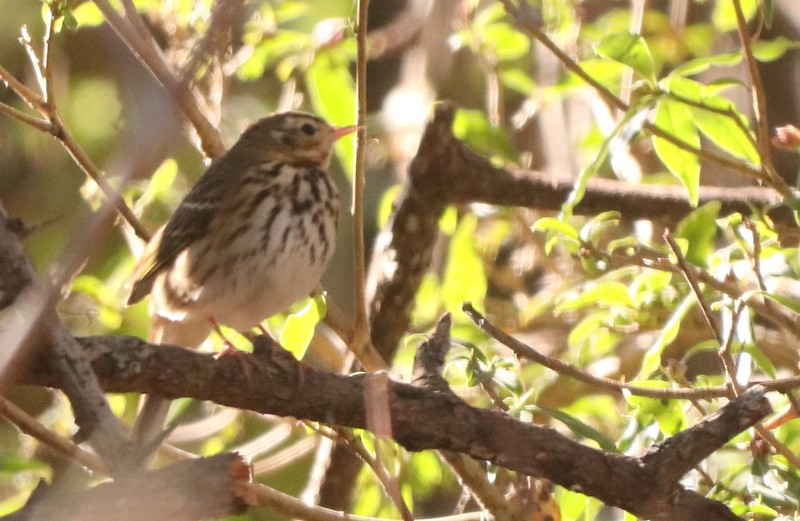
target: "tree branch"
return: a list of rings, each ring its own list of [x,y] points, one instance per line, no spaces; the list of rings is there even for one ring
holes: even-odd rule
[[[567,438],[548,428],[520,422],[504,414],[472,407],[450,393],[436,392],[397,382],[389,382],[388,396],[393,438],[409,450],[441,449],[460,452],[525,474],[544,477],[560,485],[595,497],[648,519],[720,520],[736,518],[720,504],[684,489],[676,483],[663,484],[664,470],[646,466],[642,460],[589,448]],[[357,428],[367,428],[364,376],[343,376],[317,371],[299,362],[289,361],[286,357],[254,356],[250,378],[242,379],[240,361],[227,357],[218,358],[179,347],[153,345],[136,338],[120,337],[90,337],[79,339],[107,392],[157,392],[170,398],[187,397],[214,401],[227,406]],[[60,386],[58,377],[42,363],[36,365],[30,383]],[[730,437],[749,426],[754,413],[741,422],[721,427]],[[752,394],[750,398],[731,401],[726,407],[752,409]],[[686,443],[705,432],[704,428],[684,434]],[[717,436],[716,447],[706,442],[707,450],[716,450],[725,440]],[[712,417],[707,426],[723,421]],[[692,463],[681,461],[681,466],[697,464],[699,460]]]
[[[255,504],[255,497],[246,486],[250,478],[250,467],[240,456],[233,454],[222,454],[206,458],[183,461],[158,470],[133,474],[86,490],[74,491],[52,490],[41,485],[34,493],[26,507],[12,515],[2,518],[7,521],[103,521],[110,519],[117,521],[193,521],[245,512],[248,506]]]

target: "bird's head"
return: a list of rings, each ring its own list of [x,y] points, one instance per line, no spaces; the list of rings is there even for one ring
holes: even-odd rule
[[[329,165],[333,144],[336,140],[361,128],[357,126],[349,126],[339,127],[331,125],[321,118],[304,112],[292,111],[272,115],[261,119],[253,124],[244,132],[234,148],[245,148],[250,153],[255,153],[262,159],[268,161],[281,161],[289,163],[305,163],[325,168]]]

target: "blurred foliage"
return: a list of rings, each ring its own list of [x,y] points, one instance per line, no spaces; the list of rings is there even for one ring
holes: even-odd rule
[[[743,291],[738,298],[703,285],[703,294],[721,325],[742,380],[796,374],[790,352],[747,301],[761,296],[795,316],[799,311],[797,231],[780,230],[763,214],[721,216],[717,202],[697,207],[701,181],[715,172],[693,149],[712,150],[746,169],[766,163],[753,128],[749,80],[744,75],[732,1],[689,1],[693,16],[682,26],[656,8],[645,10],[639,31],[631,32],[631,10],[609,1],[596,8],[553,0],[535,1],[543,28],[596,81],[629,102],[629,109],[605,122],[594,91],[574,73],[549,71],[537,45],[495,1],[464,0],[446,38],[456,64],[437,88],[460,102],[453,132],[498,166],[546,165],[550,156],[535,143],[553,130],[537,119],[544,110],[564,107],[578,122],[560,139],[570,151],[576,182],[559,215],[481,205],[448,208],[440,222],[441,239],[432,270],[423,277],[412,315],[413,325],[395,358],[394,372],[408,379],[419,342],[445,310],[453,314],[453,344],[444,374],[457,393],[476,406],[502,408],[520,421],[544,423],[590,446],[634,456],[717,410],[726,400],[687,401],[604,395],[515,356],[473,326],[459,309],[467,300],[522,340],[581,369],[649,388],[719,385],[727,381],[716,355],[721,343],[710,335],[692,291],[681,273],[641,267],[675,266],[676,252],[647,227],[623,222],[614,210],[581,218],[572,215],[591,177],[629,178],[632,163],[641,183],[679,183],[696,209],[676,227],[673,236],[688,264]],[[55,60],[56,103],[71,131],[151,229],[163,223],[204,167],[189,139],[182,139],[174,107],[110,31],[92,2],[52,0],[58,12]],[[193,79],[210,100],[220,90],[220,127],[229,143],[250,120],[288,105],[315,112],[338,124],[351,124],[355,115],[353,2],[343,0],[247,2],[242,24],[225,56],[204,60]],[[48,274],[65,248],[104,199],[52,139],[6,117],[0,120],[0,196],[8,212],[33,223],[55,220],[27,242],[31,258],[42,274]],[[682,485],[720,501],[747,519],[794,519],[800,502],[799,472],[783,456],[750,452],[753,434],[748,430],[683,478]],[[140,244],[122,225],[95,250],[59,306],[60,317],[77,334],[147,334],[147,303],[123,307]],[[312,457],[299,447],[313,432],[245,414],[230,418],[210,404],[181,399],[173,411],[186,423],[220,413],[216,427],[181,440],[181,447],[202,454],[247,447],[256,466],[285,458],[256,477],[290,494],[299,495],[308,480]],[[474,506],[449,469],[434,452],[410,453],[386,443],[380,457],[416,516],[443,515]],[[180,64],[209,27],[212,1],[134,0],[168,58]],[[54,462],[33,441],[0,424],[0,516],[20,508],[40,478],[53,479]],[[0,0],[0,65],[33,85],[17,35],[25,24],[37,43],[42,34],[43,3]],[[316,360],[311,332],[327,311],[326,298],[318,295],[267,322],[292,354]],[[351,513],[396,518],[399,514],[372,471],[365,467],[359,476]],[[584,495],[555,487],[554,500],[564,520],[633,519]],[[36,413],[41,422],[63,436],[75,434],[68,407],[58,395],[51,394]],[[754,55],[762,64],[793,57],[799,44],[779,34],[753,42]],[[775,15],[771,0],[742,0],[749,23],[771,26]],[[383,227],[401,190],[399,181],[380,193],[375,220]],[[337,143],[338,169],[351,180],[354,153],[352,140]],[[800,449],[800,427],[791,421],[774,432],[796,454]],[[114,411],[130,421],[137,405],[134,396],[111,396]],[[504,470],[487,466],[487,477],[514,491]],[[234,520],[277,519],[274,511],[254,509]],[[0,102],[25,110],[9,89],[0,89]],[[354,437],[374,456],[375,439],[361,431]],[[369,130],[386,149],[377,111]],[[682,143],[646,132],[647,121]],[[279,435],[288,434],[262,451],[254,445]],[[782,396],[771,396],[776,408],[789,402]],[[207,348],[221,348],[219,338]]]

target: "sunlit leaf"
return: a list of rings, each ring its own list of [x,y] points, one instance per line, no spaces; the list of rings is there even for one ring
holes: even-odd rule
[[[666,399],[657,399],[634,395],[623,390],[623,395],[628,403],[636,409],[636,415],[649,416],[656,420],[661,430],[665,435],[670,436],[675,434],[686,426],[687,422],[682,400]],[[630,383],[640,387],[660,389],[666,389],[672,386],[667,382],[656,380],[635,380]]]
[[[543,413],[565,424],[572,432],[581,437],[595,441],[604,450],[611,452],[618,452],[616,445],[613,440],[575,417],[562,411],[536,406],[529,406],[532,410]]]
[[[672,174],[679,179],[687,190],[690,202],[693,206],[697,205],[699,194],[700,161],[696,154],[686,150],[661,137],[653,136],[654,148],[658,156]],[[658,103],[654,123],[657,127],[691,146],[700,149],[700,138],[699,133],[692,120],[691,114],[685,105],[669,99],[664,99]]]
[[[719,31],[723,32],[735,30],[738,26],[734,6],[733,0],[729,1],[714,2],[714,8],[711,19],[713,24]],[[745,19],[750,20],[756,13],[758,4],[757,0],[739,0]]]
[[[717,232],[716,222],[721,206],[720,202],[714,201],[694,210],[680,222],[674,234],[675,237],[686,239],[689,248],[684,254],[689,263],[703,267],[707,266],[709,258],[716,247],[714,240]]]
[[[454,313],[460,313],[462,303],[471,301],[478,309],[482,308],[487,286],[485,273],[482,260],[476,251],[473,239],[477,224],[477,218],[473,215],[466,215],[461,221],[456,232],[453,236],[450,245],[447,264],[442,285],[442,296],[446,309]]]
[[[491,125],[485,113],[477,110],[459,109],[456,113],[453,125],[453,132],[455,136],[466,142],[480,153],[493,157],[499,157],[511,161],[516,160],[518,156],[506,134],[502,129]]]
[[[580,293],[574,294],[559,304],[555,309],[555,313],[559,314],[592,305],[634,307],[635,304],[629,293],[626,285],[620,282],[614,281],[606,281],[589,288],[584,288]]]
[[[662,355],[665,348],[675,340],[680,329],[681,324],[689,310],[693,307],[697,300],[694,294],[688,294],[681,302],[679,306],[672,312],[669,319],[662,328],[656,340],[648,350],[643,358],[639,372],[636,378],[641,379],[647,378],[660,368]]]
[[[755,164],[760,164],[760,157],[755,142],[755,138],[747,120],[732,102],[716,93],[731,86],[731,82],[717,83],[710,86],[682,77],[672,77],[668,80],[661,83],[680,102],[686,102],[686,107],[690,113],[695,124],[701,132],[723,150],[738,158],[743,159]]]
[[[651,96],[642,96],[635,101],[625,113],[611,133],[605,138],[591,162],[580,173],[567,199],[561,207],[560,218],[565,219],[571,216],[575,208],[583,198],[589,180],[596,174],[607,158],[612,142],[622,133],[629,123],[638,118],[649,105],[651,100]]]
[[[333,50],[318,52],[313,62],[306,72],[306,84],[311,97],[313,107],[316,112],[330,122],[337,125],[348,125],[353,124],[356,116],[355,103],[355,82],[350,70],[350,64],[348,60]],[[348,178],[352,179],[354,167],[355,151],[354,139],[346,137],[337,141],[335,147],[335,152]]]
[[[506,23],[498,22],[487,27],[483,33],[486,42],[491,48],[495,58],[500,61],[505,61],[517,59],[527,54],[529,50],[530,42],[529,38]]]
[[[298,312],[290,315],[287,319],[281,332],[279,341],[282,347],[290,352],[298,359],[302,359],[309,344],[313,336],[316,325],[324,318],[327,309],[325,299],[322,295],[318,295],[311,298],[305,306]]]
[[[625,31],[606,35],[594,48],[595,53],[601,56],[624,64],[632,68],[648,80],[655,81],[653,60],[646,42],[640,35]]]

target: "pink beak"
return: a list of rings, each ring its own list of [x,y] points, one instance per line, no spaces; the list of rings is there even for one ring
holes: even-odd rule
[[[366,127],[363,126],[351,125],[350,126],[334,127],[333,138],[334,141],[340,139],[340,138],[357,131]]]

